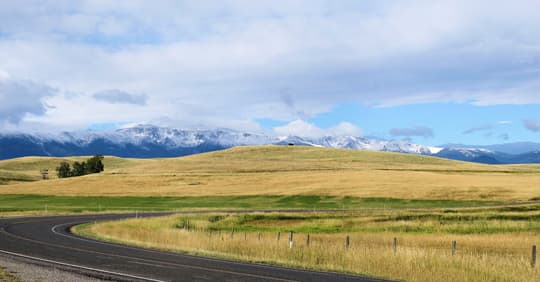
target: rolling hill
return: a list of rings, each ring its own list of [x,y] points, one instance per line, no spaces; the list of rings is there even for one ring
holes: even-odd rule
[[[428,156],[394,153],[297,146],[247,146],[177,158],[153,159],[128,159],[105,157],[105,173],[71,178],[34,181],[9,180],[10,173],[35,180],[39,178],[39,169],[48,168],[52,171],[61,158],[24,158],[0,161],[0,173],[8,184],[0,186],[0,194],[26,194],[82,196],[197,196],[248,195],[321,195],[367,197],[387,197],[413,199],[505,200],[528,200],[538,197],[538,175],[539,165],[486,165],[455,161]],[[77,158],[68,158],[69,162]]]
[[[187,130],[147,125],[136,125],[136,126],[109,131],[90,131],[66,132],[51,134],[0,133],[0,159],[6,159],[29,156],[46,156],[59,157],[101,154],[121,157],[136,158],[175,157],[220,150],[237,146],[267,145],[271,144],[280,145],[287,145],[292,144],[306,146],[406,153],[412,154],[436,156],[451,159],[491,164],[540,163],[539,144],[535,143],[516,143],[487,146],[450,145],[437,147],[421,145],[399,140],[385,140],[374,138],[347,136],[325,136],[318,138],[311,138],[299,136],[273,136],[242,132],[226,129],[204,130]]]

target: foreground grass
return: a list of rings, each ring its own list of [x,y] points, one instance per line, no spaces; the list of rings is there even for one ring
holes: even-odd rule
[[[527,165],[495,166],[460,162],[431,157],[394,153],[331,149],[294,146],[259,146],[255,147],[239,147],[217,152],[167,159],[123,159],[105,157],[105,173],[65,179],[53,179],[46,181],[25,181],[39,179],[39,169],[47,166],[52,172],[61,159],[37,158],[28,158],[0,161],[0,181],[9,184],[0,186],[0,194],[29,194],[75,196],[109,196],[190,197],[205,196],[305,195],[349,196],[359,198],[383,198],[494,201],[522,201],[538,199],[540,190],[538,173],[540,165]],[[72,162],[78,158],[69,158]]]
[[[22,280],[15,276],[10,273],[0,266],[0,281],[7,282],[23,282]]]
[[[235,259],[244,261],[269,263],[302,268],[356,273],[409,281],[539,281],[540,270],[530,266],[530,251],[533,244],[539,245],[540,225],[537,220],[540,215],[540,206],[532,205],[525,207],[515,207],[472,209],[443,209],[429,213],[418,211],[381,211],[373,210],[360,212],[303,214],[248,214],[180,215],[157,218],[133,219],[116,222],[106,222],[76,227],[75,231],[81,235],[150,248]],[[457,253],[452,257],[451,244],[453,240],[457,240]],[[289,231],[294,231],[292,249],[287,239]],[[398,240],[397,250],[394,254],[393,238]],[[345,242],[347,235],[350,239],[350,247],[346,249]]]
[[[125,211],[171,211],[185,209],[307,209],[311,210],[332,209],[391,209],[404,208],[465,207],[492,204],[497,202],[475,201],[438,200],[421,200],[382,198],[367,198],[301,195],[297,196],[217,196],[195,197],[87,197],[32,195],[0,195],[0,213],[29,212],[33,211],[46,212],[69,212],[73,213],[84,212]]]

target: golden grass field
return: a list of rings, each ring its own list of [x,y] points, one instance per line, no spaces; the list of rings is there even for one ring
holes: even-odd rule
[[[530,249],[532,244],[540,245],[540,204],[529,206],[464,208],[396,209],[367,209],[353,210],[336,217],[319,213],[296,218],[267,218],[241,223],[240,219],[226,216],[217,222],[195,215],[189,216],[190,231],[178,227],[187,219],[182,216],[97,223],[75,228],[83,235],[147,247],[250,261],[265,262],[297,267],[358,273],[410,281],[539,281],[539,269],[530,267]],[[75,206],[88,201],[106,201],[82,196],[93,196],[128,202],[150,199],[158,204],[162,196],[179,197],[202,196],[198,198],[177,198],[180,204],[210,196],[247,196],[302,195],[368,198],[395,199],[442,200],[493,202],[519,202],[540,200],[540,165],[484,165],[406,154],[293,146],[257,146],[253,147],[238,147],[221,151],[177,158],[159,159],[131,159],[105,157],[105,172],[78,177],[59,179],[54,176],[54,168],[62,161],[81,161],[88,157],[60,158],[42,158],[32,157],[0,161],[0,197],[4,196],[6,212],[18,212],[17,206],[8,207],[14,200],[18,206],[27,205],[32,213],[36,207],[43,210],[50,199],[41,199],[35,195],[80,196],[67,199],[55,199],[57,205]],[[278,243],[275,232],[296,231],[294,247],[290,249],[284,232]],[[40,181],[39,169],[49,168],[52,178]],[[450,248],[452,239],[458,241],[458,254],[452,257]],[[393,237],[398,237],[398,252],[394,254],[391,246]],[[344,241],[348,234],[351,240],[351,249],[345,250]],[[238,228],[238,233],[231,239],[230,232],[232,227]],[[310,247],[305,242],[308,232],[312,236]],[[249,200],[269,202],[271,197]],[[416,203],[420,208],[430,203]],[[209,199],[210,207],[217,208]]]
[[[105,157],[105,173],[65,179],[52,179],[45,181],[21,181],[21,177],[39,180],[39,169],[48,168],[54,175],[54,169],[63,158],[24,158],[0,161],[0,177],[6,185],[0,185],[0,194],[29,194],[83,196],[204,196],[235,195],[326,195],[364,197],[388,197],[410,199],[437,199],[515,201],[524,201],[540,198],[540,165],[485,165],[454,161],[431,157],[405,154],[293,146],[257,146],[253,147],[238,147],[221,151],[177,158],[159,159],[127,159]],[[86,158],[68,158],[69,162]]]
[[[178,215],[158,218],[130,219],[117,222],[106,222],[77,227],[75,232],[87,236],[149,248],[221,257],[254,262],[262,262],[302,268],[347,272],[408,281],[540,281],[540,268],[531,268],[531,246],[540,241],[539,225],[526,227],[520,232],[508,232],[504,230],[528,223],[511,220],[488,220],[487,225],[495,227],[485,234],[479,227],[480,234],[459,234],[472,230],[462,229],[458,224],[452,234],[439,220],[431,221],[419,217],[406,223],[410,226],[439,226],[429,233],[422,230],[415,232],[392,232],[388,231],[372,232],[361,231],[353,226],[363,227],[367,224],[378,225],[378,220],[393,215],[383,211],[364,211],[368,214],[355,212],[342,218],[331,213],[330,218],[321,220],[324,214],[305,214],[305,219],[299,219],[297,214],[292,215],[290,220],[275,216],[269,219],[254,219],[246,223],[239,215],[202,216],[198,215]],[[295,232],[292,250],[289,245],[287,231],[310,227],[314,228],[307,246],[307,232]],[[489,214],[494,211],[477,209],[473,211],[455,212],[464,216]],[[452,239],[457,241],[457,255],[452,256],[451,245]],[[416,211],[399,211],[401,215],[419,216]],[[509,212],[514,215],[532,214],[530,210]],[[398,240],[397,251],[394,255],[392,243],[395,236]],[[397,220],[386,224],[403,227],[404,222]],[[345,237],[350,235],[350,249],[345,248]],[[329,227],[337,227],[336,232],[320,232]],[[540,205],[531,209],[538,218]],[[189,222],[190,230],[182,228],[185,222]],[[281,231],[281,239],[277,240],[277,231]],[[237,227],[233,235],[231,226]],[[260,216],[272,217],[265,214]]]

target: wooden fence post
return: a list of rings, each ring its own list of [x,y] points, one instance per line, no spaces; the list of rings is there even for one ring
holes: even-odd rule
[[[532,246],[531,261],[531,266],[534,268],[536,265],[536,259],[537,255],[536,250],[536,245],[534,245]]]
[[[395,236],[393,239],[393,247],[394,255],[398,254],[397,253],[397,239]]]
[[[346,240],[346,249],[348,250],[350,246],[350,239],[349,235],[347,235]]]
[[[457,243],[454,239],[452,242],[452,256],[455,256],[457,248]]]
[[[277,237],[277,241],[281,240],[280,239],[280,233],[278,230]]]
[[[258,233],[258,239],[260,242],[261,238],[261,233]]]
[[[231,231],[231,240],[234,239],[234,234],[235,230],[234,232],[234,226]]]
[[[310,242],[310,235],[308,232],[306,240],[306,244],[309,248]]]
[[[289,246],[292,250],[293,244],[293,231],[290,231],[289,236]]]

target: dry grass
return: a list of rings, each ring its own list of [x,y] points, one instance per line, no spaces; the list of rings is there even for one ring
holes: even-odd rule
[[[327,195],[365,197],[384,197],[426,199],[487,200],[502,201],[529,200],[540,196],[540,187],[538,173],[540,165],[493,166],[453,161],[430,157],[391,153],[300,147],[259,146],[255,147],[239,147],[222,151],[171,159],[152,159],[142,160],[106,158],[106,173],[74,178],[13,184],[0,186],[0,194],[35,194],[83,196],[196,196],[239,195]],[[22,162],[32,163],[33,159],[19,159],[0,162],[0,171],[10,169]],[[34,164],[18,171],[37,173],[39,165]]]
[[[216,232],[200,231],[208,227],[208,222],[193,220],[193,226],[200,229],[185,230],[177,227],[182,220],[179,216],[144,219],[133,219],[117,222],[108,222],[88,225],[77,230],[83,234],[99,237],[103,239],[131,244],[144,247],[206,255],[256,262],[264,262],[296,267],[356,273],[409,281],[540,281],[540,268],[530,268],[530,249],[532,244],[538,244],[539,234],[530,232],[474,235],[462,235],[439,233],[433,234],[383,233],[336,233],[328,234],[320,233],[310,234],[310,246],[306,244],[307,233],[295,233],[293,248],[289,248],[285,231],[278,242],[276,232],[236,232],[232,237],[230,231]],[[458,250],[456,256],[451,255],[451,240],[458,241]],[[392,242],[394,237],[398,238],[397,254],[393,253]],[[346,235],[350,235],[351,246],[348,250],[344,247]]]
[[[0,281],[7,282],[22,282],[22,280],[15,276],[10,273],[0,266]]]
[[[66,161],[70,163],[77,161],[85,161],[90,157],[69,157],[65,158],[45,157],[22,157],[24,158],[19,158],[0,161],[0,181],[2,180],[8,184],[14,184],[19,182],[36,181],[41,179],[41,175],[40,170],[45,169],[49,169],[49,179],[56,179],[57,177],[55,169],[61,162]],[[121,167],[126,168],[138,164],[142,160],[134,159],[128,159],[113,157],[107,157],[106,164],[109,169],[113,170]]]

